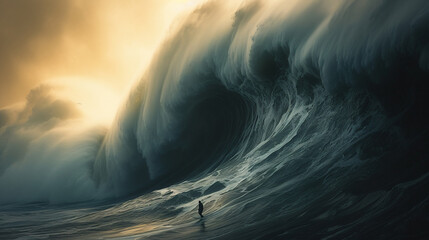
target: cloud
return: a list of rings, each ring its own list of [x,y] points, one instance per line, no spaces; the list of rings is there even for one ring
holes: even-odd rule
[[[28,91],[33,85],[34,79],[21,69],[29,66],[31,61],[36,61],[43,55],[48,56],[55,53],[55,38],[61,35],[67,22],[69,15],[68,9],[72,6],[71,2],[50,0],[44,0],[40,1],[0,1],[0,51],[2,54],[0,56],[0,106],[14,102],[26,95]],[[41,53],[39,49],[41,44],[46,46],[45,52]],[[49,44],[52,47],[48,48]]]
[[[173,14],[167,15],[167,6],[170,1],[96,0],[92,1],[72,0],[42,0],[38,1],[0,1],[0,108],[23,100],[30,90],[47,80],[55,79],[72,76],[80,76],[109,86],[117,90],[121,94],[128,89],[130,83],[142,72],[145,65],[164,33]]]
[[[91,163],[94,159],[107,129],[96,126],[87,126],[82,122],[81,113],[74,102],[64,99],[56,98],[53,87],[42,85],[29,92],[25,105],[0,110],[0,202],[25,201],[71,202],[96,198],[95,184],[91,177]]]

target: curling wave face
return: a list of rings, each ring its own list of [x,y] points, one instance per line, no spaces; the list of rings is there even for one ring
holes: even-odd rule
[[[143,78],[133,89],[109,130],[92,130],[79,141],[69,137],[54,148],[42,145],[33,150],[36,141],[26,135],[30,146],[23,157],[13,151],[14,134],[32,122],[35,108],[26,123],[5,120],[0,133],[1,146],[0,201],[76,201],[112,198],[134,193],[146,194],[114,209],[132,219],[137,207],[146,217],[134,218],[139,223],[169,226],[157,231],[140,231],[143,237],[152,236],[198,238],[199,231],[188,230],[197,198],[203,198],[214,221],[210,234],[226,237],[299,237],[312,231],[313,237],[354,237],[402,234],[415,237],[428,236],[423,227],[428,219],[422,214],[428,205],[427,187],[429,183],[427,109],[425,89],[429,89],[429,2],[421,0],[403,1],[246,1],[240,4],[209,1],[181,20],[159,50]],[[29,187],[49,180],[56,182],[34,195],[11,191],[10,183],[18,187]],[[47,171],[47,177],[30,177],[18,181],[16,176],[27,172],[34,162],[41,168],[31,170],[36,175]],[[59,137],[53,133],[43,137],[47,143]],[[75,166],[76,172],[62,174],[69,168],[67,164]],[[59,127],[55,123],[52,128],[55,133]],[[67,182],[67,193],[62,187]],[[63,156],[57,156],[60,148]]]
[[[410,105],[409,94],[420,98],[419,87],[426,86],[424,80],[428,76],[427,27],[427,3],[415,0],[413,4],[389,3],[389,8],[378,2],[354,2],[342,3],[335,1],[322,2],[290,3],[286,6],[283,2],[263,3],[259,1],[252,1],[239,6],[230,18],[224,16],[229,9],[219,2],[210,2],[195,11],[183,21],[173,35],[164,44],[144,78],[131,95],[123,113],[119,116],[118,127],[112,129],[106,139],[94,169],[96,175],[108,181],[121,191],[127,186],[139,187],[165,180],[166,175],[183,176],[194,171],[196,166],[215,164],[235,154],[244,147],[250,150],[265,140],[262,136],[269,137],[273,129],[258,128],[269,122],[274,127],[283,125],[281,117],[292,115],[288,111],[292,104],[299,104],[304,110],[307,102],[316,101],[313,88],[321,86],[332,95],[346,95],[356,91],[368,92],[379,98],[373,104],[378,101],[385,105],[400,105],[392,113],[397,113]],[[407,80],[406,90],[398,92],[397,88],[403,86]],[[107,163],[114,163],[109,167],[98,167]],[[121,179],[111,178],[121,172]],[[251,141],[248,147],[239,143]],[[295,103],[302,97],[304,103]],[[250,135],[250,128],[257,133]]]

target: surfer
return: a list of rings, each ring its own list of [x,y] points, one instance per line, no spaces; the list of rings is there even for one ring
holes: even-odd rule
[[[203,205],[201,201],[199,201],[198,208],[198,212],[201,217],[203,217],[202,213],[203,211]]]

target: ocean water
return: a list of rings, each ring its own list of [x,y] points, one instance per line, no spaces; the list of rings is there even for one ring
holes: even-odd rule
[[[49,115],[37,118],[39,100],[47,93],[42,89],[32,90],[33,98],[26,98],[33,114],[25,120],[2,123],[0,131],[0,238],[9,239],[266,239],[425,239],[429,237],[429,142],[427,96],[429,73],[429,1],[246,1],[242,3],[228,4],[221,1],[210,1],[180,20],[161,46],[141,81],[135,86],[108,130],[96,126],[76,129],[73,121],[55,120]],[[198,200],[204,203],[204,219],[198,216]]]

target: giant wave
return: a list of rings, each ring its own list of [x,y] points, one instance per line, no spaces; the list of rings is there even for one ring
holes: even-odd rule
[[[142,195],[146,202],[140,206],[153,222],[167,221],[176,227],[160,234],[167,237],[198,238],[198,233],[176,230],[191,218],[189,214],[199,197],[205,200],[217,226],[226,226],[223,237],[301,237],[312,232],[311,238],[331,237],[348,238],[403,236],[419,238],[429,234],[423,227],[427,222],[428,194],[424,191],[429,185],[427,107],[427,93],[429,76],[429,2],[421,0],[403,1],[245,1],[241,3],[225,3],[221,1],[209,1],[178,21],[172,28],[172,32],[159,49],[142,79],[132,90],[110,128],[89,127],[76,134],[72,110],[59,114],[55,109],[73,109],[64,101],[51,99],[43,87],[33,90],[25,109],[17,113],[7,109],[0,112],[0,202],[25,202],[44,201],[56,203],[118,198],[132,194]],[[151,212],[152,206],[174,210],[164,214]],[[213,229],[212,236],[220,236],[220,230]]]

